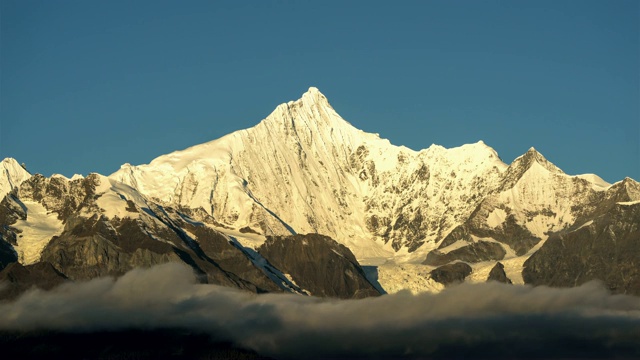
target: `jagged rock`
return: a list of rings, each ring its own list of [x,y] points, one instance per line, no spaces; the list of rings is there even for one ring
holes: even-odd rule
[[[268,237],[266,242],[258,248],[258,252],[271,264],[290,276],[297,285],[314,296],[344,298],[360,298],[381,295],[367,279],[363,270],[350,250],[329,237],[317,234],[307,234],[282,237]]]
[[[36,175],[25,181],[0,203],[0,217],[5,223],[5,234],[18,238],[13,244],[3,239],[0,245],[0,265],[4,266],[17,260],[26,264],[48,262],[59,272],[74,281],[82,281],[104,276],[120,276],[135,268],[152,266],[168,262],[183,262],[192,267],[199,281],[258,292],[299,291],[277,268],[264,266],[256,251],[244,247],[236,240],[213,229],[207,225],[169,207],[165,208],[142,196],[133,189],[97,174],[92,174],[85,178],[70,180],[60,176],[49,178]],[[373,287],[366,280],[353,255],[345,248],[327,246],[324,251],[329,253],[325,258],[333,264],[338,264],[337,268],[321,263],[329,271],[339,271],[332,277],[352,276],[334,291],[334,282],[319,283],[309,287],[319,296],[361,297],[374,294],[366,286]],[[56,223],[49,233],[37,234],[41,250],[34,249],[34,242],[26,230],[24,222],[17,224],[18,220],[38,221],[38,215],[41,221]],[[206,212],[196,210],[188,212],[215,225],[215,220],[206,216]],[[347,258],[355,264],[341,264],[341,258]],[[313,247],[321,254],[320,247]],[[19,229],[25,229],[22,235]]]
[[[483,261],[496,260],[500,260],[504,258],[506,252],[502,246],[498,243],[486,241],[478,241],[451,251],[447,253],[443,253],[438,250],[434,250],[428,253],[423,265],[440,266],[457,260],[471,263],[475,263]]]
[[[18,220],[26,220],[26,210],[23,204],[18,200],[13,192],[3,198],[0,202],[0,239],[11,244],[15,244],[16,242],[19,231],[12,226]],[[1,244],[0,248],[2,248]]]
[[[571,231],[551,236],[541,248],[524,263],[523,278],[527,284],[566,287],[578,286],[590,280],[601,280],[613,293],[618,293],[640,295],[640,202],[616,204],[606,216],[600,216]]]
[[[453,244],[458,241],[463,241],[471,243],[473,240],[469,231],[464,224],[455,228],[443,239],[438,248],[438,249],[442,249]]]
[[[502,263],[498,262],[496,264],[491,270],[488,276],[487,281],[495,281],[503,283],[512,284],[512,282],[507,276],[504,270],[504,266]]]
[[[463,282],[466,277],[471,274],[472,268],[468,264],[461,262],[456,262],[458,263],[444,265],[437,268],[431,271],[431,275],[432,279],[446,286],[454,284]]]
[[[127,219],[116,230],[104,219],[94,216],[90,218],[75,217],[67,223],[67,229],[59,236],[53,238],[43,251],[41,260],[49,262],[60,271],[73,280],[87,280],[102,276],[119,276],[136,267],[147,267],[172,261],[180,261],[180,258],[169,243],[152,240]]]
[[[94,173],[85,178],[70,180],[60,176],[47,178],[37,174],[25,181],[0,203],[0,218],[4,223],[0,248],[0,265],[4,266],[9,263],[18,260],[30,263],[41,261],[49,262],[58,271],[73,280],[87,280],[102,276],[119,276],[136,267],[147,267],[168,262],[183,262],[192,267],[202,282],[234,287],[257,292],[272,291],[281,291],[242,251],[224,239],[212,235],[204,223],[189,224],[173,211],[167,211],[121,184],[114,184],[107,178]],[[13,225],[18,220],[26,220],[37,207],[46,209],[48,222],[55,213],[60,224],[60,230],[40,239],[43,243],[41,252],[22,260],[17,256],[15,248],[20,252],[30,251],[32,244]],[[198,235],[191,239],[186,233],[185,228]],[[199,239],[208,248],[207,254],[200,246]],[[19,246],[18,241],[27,241]],[[25,205],[21,199],[25,200],[29,206]],[[211,242],[219,244],[212,247]]]
[[[151,266],[169,262],[183,262],[192,267],[202,282],[240,288],[258,292],[271,290],[278,291],[277,286],[268,285],[266,290],[239,275],[224,269],[201,249],[198,243],[182,239],[178,233],[169,227],[163,227],[158,224],[158,228],[152,229],[140,221],[127,218],[120,220],[116,219],[111,221],[95,216],[89,219],[81,217],[73,217],[68,220],[66,230],[59,236],[54,237],[42,253],[42,261],[49,261],[60,271],[74,280],[87,280],[101,276],[119,276],[134,268]],[[249,259],[236,257],[236,268],[240,268],[244,263],[251,267]],[[234,247],[226,242],[226,246],[233,251]],[[250,273],[245,267],[244,274]],[[205,239],[205,243],[212,241]],[[260,271],[254,268],[255,272]]]
[[[0,273],[0,300],[11,300],[30,288],[35,287],[45,290],[49,290],[67,281],[67,277],[55,269],[50,263],[42,262],[31,265],[24,266],[18,262],[14,262],[5,267]]]
[[[251,255],[246,252],[238,243],[234,244],[230,243],[229,239],[217,231],[205,226],[195,226],[185,222],[181,226],[192,233],[195,237],[199,246],[207,257],[215,261],[224,271],[234,274],[256,286],[258,292],[280,292],[284,290],[271,280],[268,275],[254,265],[250,259]]]

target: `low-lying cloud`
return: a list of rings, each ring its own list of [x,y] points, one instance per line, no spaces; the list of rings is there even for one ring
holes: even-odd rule
[[[448,356],[484,357],[505,356],[511,357],[614,356],[640,356],[640,297],[611,295],[597,282],[570,289],[505,285],[496,283],[456,286],[438,294],[412,295],[408,292],[358,300],[332,300],[286,294],[267,294],[257,295],[219,286],[196,284],[190,268],[177,264],[166,264],[149,269],[136,269],[118,279],[102,278],[82,283],[67,283],[49,292],[31,290],[13,302],[0,304],[0,330],[36,330],[91,331],[127,329],[187,328],[208,333],[216,340],[233,342],[262,354],[279,358],[373,357],[415,357]]]

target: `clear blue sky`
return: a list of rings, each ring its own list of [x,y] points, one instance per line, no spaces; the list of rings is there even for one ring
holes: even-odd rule
[[[357,127],[417,150],[434,143],[449,147],[482,140],[497,150],[507,164],[533,146],[568,174],[595,172],[611,183],[627,176],[640,180],[640,45],[639,32],[640,2],[635,1],[517,1],[140,1],[18,1],[1,0],[0,157],[13,157],[26,164],[29,170],[47,175],[116,171],[122,163],[143,164],[160,155],[217,138],[233,131],[255,125],[281,103],[299,98],[311,85],[319,88],[343,117]]]

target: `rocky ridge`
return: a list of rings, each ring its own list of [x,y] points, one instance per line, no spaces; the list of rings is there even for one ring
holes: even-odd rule
[[[258,254],[242,246],[234,239],[172,208],[160,206],[128,186],[97,174],[91,174],[85,178],[69,179],[58,176],[47,178],[41,175],[34,175],[13,189],[0,204],[0,218],[3,224],[0,234],[0,278],[9,279],[10,286],[0,291],[0,297],[11,298],[32,285],[47,289],[63,280],[80,281],[103,276],[119,276],[134,268],[151,266],[168,262],[184,262],[197,274],[199,282],[216,284],[258,292],[289,292],[308,293],[304,288],[291,286],[290,280]],[[346,278],[345,283],[357,292],[360,285],[370,289],[371,285],[363,276],[354,279]],[[330,252],[323,257],[329,261],[346,256],[354,257],[346,248],[341,254]],[[348,298],[348,294],[338,291],[327,295]],[[353,267],[362,272],[356,261]],[[328,238],[319,241],[333,241]]]

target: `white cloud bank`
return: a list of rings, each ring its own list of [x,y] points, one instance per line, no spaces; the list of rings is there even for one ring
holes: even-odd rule
[[[383,357],[463,356],[467,357],[583,355],[596,356],[640,356],[640,297],[610,295],[600,284],[592,283],[569,289],[504,285],[496,283],[456,286],[436,295],[402,293],[358,300],[330,300],[286,294],[253,294],[219,286],[195,284],[194,276],[189,268],[178,264],[166,264],[149,269],[136,269],[118,279],[102,278],[83,283],[67,283],[49,292],[31,290],[13,302],[0,304],[0,330],[31,330],[46,329],[80,331],[113,330],[131,328],[149,329],[183,327],[208,333],[215,339],[233,342],[262,354],[279,358]]]

